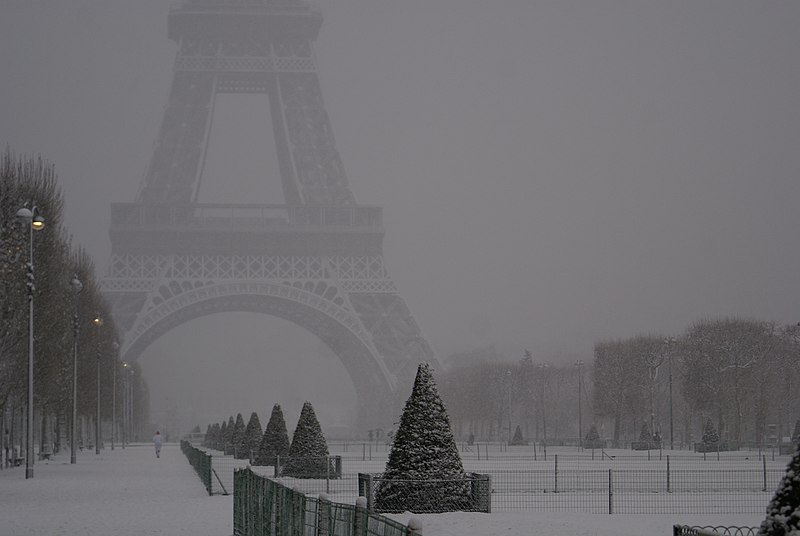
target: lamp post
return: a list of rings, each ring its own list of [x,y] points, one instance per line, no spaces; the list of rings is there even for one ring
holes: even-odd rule
[[[126,445],[126,441],[129,441],[128,432],[128,362],[122,362],[123,372],[123,405],[122,438],[122,448],[125,449]]]
[[[134,383],[133,379],[134,375],[134,370],[132,365],[130,365],[128,379],[128,391],[129,399],[128,408],[129,414],[128,418],[129,434],[129,443],[136,438],[136,431],[134,415]]]
[[[582,367],[584,364],[582,360],[580,360],[575,363],[578,373],[578,430],[579,446],[582,447],[583,436],[582,435]]]
[[[512,437],[512,430],[511,432],[512,424],[511,408],[512,404],[512,393],[511,389],[512,377],[512,370],[506,370],[507,386],[508,408],[508,444],[510,445]]]
[[[103,324],[102,316],[96,315],[92,322],[97,329],[96,358],[96,411],[95,434],[95,454],[99,456],[100,446],[100,394],[100,328]]]
[[[73,370],[72,393],[72,415],[70,445],[70,463],[75,465],[76,461],[77,413],[77,355],[79,327],[79,317],[78,313],[79,301],[78,297],[83,287],[81,282],[75,274],[70,282],[70,284],[75,294],[75,310],[73,318]]]
[[[541,387],[540,391],[541,401],[540,408],[541,406],[543,440],[546,446],[547,432],[546,409],[545,405],[546,399],[546,395],[545,390],[547,385],[547,381],[545,376],[548,366],[546,363],[538,363],[537,366],[540,372]]]
[[[33,297],[35,289],[33,249],[33,239],[34,231],[39,231],[44,228],[45,220],[38,212],[36,205],[31,209],[24,207],[17,211],[16,215],[24,224],[29,226],[29,259],[26,267],[27,271],[26,280],[29,311],[29,334],[28,357],[27,408],[26,453],[26,479],[34,477],[33,444],[33,377],[34,343],[33,331],[34,321],[34,308]]]
[[[116,352],[119,347],[118,343],[115,340],[112,344],[113,353],[112,358],[112,427],[111,450],[115,450],[116,422],[116,373],[117,365]]]

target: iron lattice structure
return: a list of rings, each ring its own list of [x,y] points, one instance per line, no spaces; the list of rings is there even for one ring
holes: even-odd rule
[[[113,203],[111,227],[112,257],[101,288],[111,304],[117,325],[123,330],[122,358],[134,361],[150,343],[171,329],[194,318],[219,312],[252,311],[284,318],[311,331],[336,352],[355,383],[359,403],[361,428],[385,423],[400,407],[389,393],[407,393],[418,363],[438,361],[386,270],[382,256],[383,229],[381,207],[358,205],[350,190],[323,103],[312,47],[323,19],[317,10],[298,0],[188,0],[169,12],[168,36],[178,44],[172,86],[153,155],[135,203]],[[258,93],[267,94],[284,204],[201,204],[197,202],[216,98],[220,93]]]

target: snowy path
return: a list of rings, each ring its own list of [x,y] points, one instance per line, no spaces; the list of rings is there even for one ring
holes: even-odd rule
[[[163,447],[160,459],[156,459],[151,446],[136,446],[112,451],[106,447],[98,457],[92,452],[80,452],[76,465],[69,465],[69,453],[62,454],[53,461],[36,463],[33,480],[24,480],[24,467],[0,471],[0,536],[54,535],[119,536],[166,535],[227,536],[232,534],[232,496],[210,496],[176,444]]]

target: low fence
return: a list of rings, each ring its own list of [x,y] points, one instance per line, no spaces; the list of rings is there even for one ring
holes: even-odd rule
[[[673,536],[756,536],[759,529],[758,527],[718,526],[697,526],[673,525]]]
[[[210,495],[218,494],[227,495],[231,493],[233,488],[233,470],[247,465],[248,460],[237,460],[230,456],[225,456],[221,452],[208,449],[197,448],[188,441],[182,439],[180,447],[197,473]]]
[[[614,470],[581,470],[495,471],[491,472],[493,485],[492,502],[493,511],[572,511],[592,513],[643,514],[672,513],[763,513],[785,471],[777,469],[762,469],[755,470],[738,469],[728,470]]]
[[[193,446],[189,441],[181,440],[180,445],[182,451],[200,478],[209,494],[212,494],[212,484],[211,456]]]
[[[234,536],[410,536],[421,534],[396,521],[378,514],[370,513],[364,505],[358,506],[331,502],[323,496],[316,498],[307,496],[301,492],[293,490],[265,476],[257,474],[249,468],[234,471]]]
[[[488,461],[465,460],[465,470],[491,476],[491,503],[485,510],[497,512],[534,511],[632,514],[683,513],[704,514],[711,513],[763,513],[785,472],[785,464],[781,461],[769,462],[763,456],[759,459],[731,458],[726,461],[678,460],[622,460],[608,456],[596,461],[560,456],[534,462],[514,457]],[[351,503],[360,495],[372,497],[372,493],[359,492],[358,473],[379,473],[386,462],[351,460],[345,458],[335,473],[341,472],[341,478],[300,478],[282,477],[275,479],[286,486],[309,494],[326,494],[339,503]],[[207,488],[210,477],[210,493],[232,493],[234,470],[247,466],[247,460],[236,460],[217,451],[194,449],[209,456],[211,471],[209,478],[203,468],[197,470]],[[275,466],[251,467],[253,472],[265,477],[274,477]],[[199,456],[193,465],[204,463]]]
[[[359,496],[366,497],[368,511],[399,513],[412,509],[416,513],[438,513],[454,511],[491,513],[492,501],[492,480],[490,475],[471,473],[466,474],[463,478],[432,480],[395,479],[383,478],[381,474],[358,473],[358,488]],[[382,491],[386,492],[383,497],[380,497]]]

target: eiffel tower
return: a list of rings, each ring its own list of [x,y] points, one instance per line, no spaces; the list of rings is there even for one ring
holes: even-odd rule
[[[178,44],[169,99],[150,163],[135,202],[112,204],[110,233],[112,250],[108,273],[100,283],[123,337],[122,359],[135,360],[151,343],[175,327],[198,317],[223,312],[257,312],[289,320],[317,336],[336,353],[354,382],[359,410],[359,429],[386,424],[399,413],[398,397],[406,397],[418,363],[438,361],[385,268],[382,250],[384,232],[381,207],[358,205],[350,189],[323,102],[312,45],[322,24],[321,12],[300,0],[186,0],[168,14],[168,35]],[[217,94],[267,94],[284,204],[203,204],[197,202]]]

